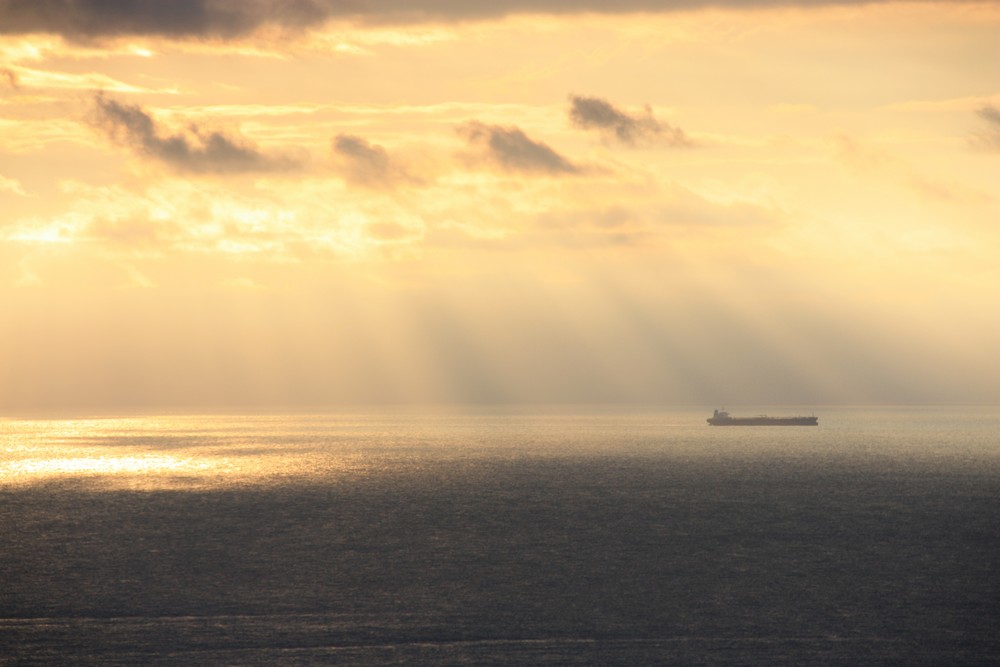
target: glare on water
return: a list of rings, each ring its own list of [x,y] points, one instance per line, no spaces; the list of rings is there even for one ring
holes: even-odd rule
[[[13,462],[6,464],[6,471],[15,475],[39,476],[73,474],[87,474],[147,473],[164,470],[174,471],[203,470],[213,467],[211,463],[203,461],[195,462],[189,459],[181,459],[171,456],[158,456],[149,456],[56,458],[52,459],[31,459]]]
[[[237,480],[263,482],[317,469],[315,458],[301,442],[282,443],[276,420],[265,418],[244,419],[229,417],[190,416],[159,417],[101,418],[62,420],[0,420],[0,486],[13,486],[49,481],[83,480],[101,485],[155,488],[230,484]],[[320,467],[327,473],[338,463],[327,456]],[[341,463],[345,470],[350,467],[347,455]]]

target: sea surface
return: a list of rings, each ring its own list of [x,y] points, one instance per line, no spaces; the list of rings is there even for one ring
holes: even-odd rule
[[[704,422],[712,410],[600,409],[361,410],[337,414],[195,415],[72,419],[0,419],[0,665],[469,665],[852,664],[959,665],[1000,664],[1000,408],[807,408],[819,417],[819,427],[710,427]],[[768,409],[773,414],[803,413],[803,409]]]

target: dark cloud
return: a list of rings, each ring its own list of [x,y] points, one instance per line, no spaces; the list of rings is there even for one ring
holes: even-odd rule
[[[83,41],[121,36],[149,35],[182,38],[230,38],[244,35],[264,26],[276,26],[294,29],[308,28],[335,19],[398,24],[486,19],[521,13],[569,14],[580,13],[666,12],[709,7],[750,8],[754,7],[793,6],[865,5],[887,3],[893,0],[575,0],[494,0],[490,2],[476,2],[468,0],[0,0],[0,33],[19,34],[36,32],[55,33],[74,40]],[[973,3],[979,0],[951,0],[956,3]]]
[[[990,105],[986,105],[979,110],[978,114],[983,118],[996,127],[1000,128],[1000,110]]]
[[[459,131],[471,144],[484,150],[487,158],[508,170],[526,172],[538,172],[552,174],[571,174],[580,173],[580,169],[547,145],[530,139],[523,131],[514,126],[487,125],[476,121],[472,121],[462,126]]]
[[[272,20],[281,5],[289,5],[289,16],[280,22],[292,21],[298,6],[314,4],[310,2],[265,2],[257,0],[0,0],[0,33],[22,33],[39,32],[56,33],[71,39],[82,40],[123,35],[194,36],[232,36],[248,32]]]
[[[629,114],[615,107],[606,100],[594,97],[580,96],[571,96],[570,117],[574,124],[585,129],[596,129],[612,135],[623,143],[634,144],[640,141],[662,140],[673,146],[689,146],[693,145],[682,130],[655,119],[647,106],[643,115]]]
[[[157,126],[152,116],[139,106],[118,102],[99,93],[95,97],[95,107],[94,124],[114,139],[136,150],[142,154],[160,161],[180,170],[205,173],[237,173],[288,170],[298,165],[290,159],[268,157],[244,141],[230,137],[218,131],[203,131],[195,124],[190,125],[188,134],[165,135]]]
[[[352,135],[340,134],[332,142],[332,152],[339,171],[346,180],[353,184],[379,188],[402,184],[412,184],[420,182],[402,167],[391,160],[389,154],[383,147],[373,144],[362,138]]]
[[[994,150],[1000,150],[1000,109],[990,105],[987,105],[978,110],[978,115],[987,122],[988,127],[986,131],[982,132],[977,135],[978,142],[987,148]]]

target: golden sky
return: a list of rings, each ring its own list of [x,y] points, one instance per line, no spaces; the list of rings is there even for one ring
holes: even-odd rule
[[[1000,391],[1000,2],[882,2],[767,0],[408,1],[0,0],[0,411],[113,410],[401,403],[998,403]]]

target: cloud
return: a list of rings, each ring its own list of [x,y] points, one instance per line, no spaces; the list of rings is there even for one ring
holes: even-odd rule
[[[117,248],[144,249],[164,249],[168,248],[183,238],[183,230],[180,225],[171,220],[155,220],[147,216],[118,219],[109,217],[96,217],[85,227],[84,236],[89,239],[105,243]]]
[[[0,174],[0,194],[5,193],[9,193],[23,197],[28,195],[19,181],[15,179],[6,177]]]
[[[10,70],[11,82],[16,89],[23,86],[35,89],[62,89],[92,91],[96,89],[120,93],[132,93],[177,94],[178,90],[174,88],[146,88],[130,84],[107,75],[95,72],[75,73],[52,71],[23,67],[18,67],[16,71]],[[0,70],[0,77],[4,72]]]
[[[992,124],[1000,128],[1000,110],[990,105],[987,105],[982,108],[978,112],[980,116]]]
[[[459,131],[469,143],[484,150],[487,158],[507,170],[525,172],[546,173],[555,175],[580,173],[581,169],[544,143],[535,141],[526,136],[524,132],[515,126],[488,125],[477,121],[472,121],[460,127]]]
[[[681,129],[656,120],[648,106],[642,116],[629,114],[615,107],[607,101],[601,98],[574,95],[570,98],[572,105],[570,112],[570,117],[574,124],[584,129],[597,129],[612,135],[620,141],[630,145],[642,141],[662,139],[672,146],[692,146],[693,144]]]
[[[865,144],[847,135],[842,135],[836,138],[838,160],[867,180],[876,178],[884,184],[903,187],[923,197],[934,201],[959,205],[978,206],[988,205],[995,200],[994,195],[958,180],[945,178],[939,175],[929,173],[887,150]],[[1000,130],[991,138],[985,134],[980,135],[970,142],[980,147],[1000,149]]]
[[[174,38],[237,38],[267,26],[296,29],[315,27],[336,19],[373,23],[422,24],[431,22],[481,20],[523,13],[541,14],[667,12],[720,7],[744,8],[790,6],[807,7],[888,3],[894,0],[581,0],[571,3],[564,0],[495,0],[491,2],[473,2],[463,0],[234,0],[0,0],[0,34],[50,33],[81,42],[126,36],[158,36]],[[956,4],[962,2],[973,4],[979,0],[952,0]]]
[[[270,21],[269,16],[278,12],[277,4],[258,0],[239,1],[223,0],[173,0],[166,2],[155,0],[0,0],[0,33],[19,34],[39,32],[56,34],[78,41],[125,35],[153,35],[173,37],[196,36],[233,36],[248,32]],[[294,22],[295,10],[313,3],[288,1],[288,16],[281,21]]]
[[[94,123],[111,138],[131,147],[142,154],[165,163],[179,170],[202,173],[238,173],[288,170],[298,165],[288,158],[276,158],[265,155],[245,141],[230,137],[218,131],[203,131],[195,124],[190,125],[188,134],[164,134],[151,116],[139,106],[118,102],[99,93],[94,97],[96,113]]]
[[[779,207],[746,200],[736,200],[729,202],[714,201],[679,185],[674,185],[661,192],[652,200],[627,206],[584,207],[548,210],[538,214],[531,232],[532,247],[544,243],[571,247],[650,246],[669,242],[681,234],[689,235],[719,229],[758,229],[773,228],[784,223],[786,215]]]
[[[668,201],[656,207],[650,214],[650,219],[653,224],[674,229],[681,227],[693,228],[764,228],[784,225],[788,217],[785,211],[775,204],[743,199],[735,199],[731,201],[715,201],[695,192],[675,185]]]
[[[977,143],[988,149],[995,150],[1000,150],[1000,109],[991,105],[986,105],[979,109],[977,113],[982,119],[986,121],[988,127],[986,131],[977,134]]]
[[[0,68],[0,81],[3,81],[10,88],[16,90],[20,90],[20,83],[17,74],[12,70],[8,68]]]
[[[635,246],[655,242],[652,227],[642,213],[619,206],[612,206],[603,208],[587,209],[574,209],[546,211],[538,215],[535,221],[533,233],[533,246],[543,242],[561,246],[578,248],[616,246]]]
[[[332,151],[340,174],[350,183],[369,187],[382,188],[400,184],[415,183],[420,182],[403,168],[392,161],[388,153],[383,147],[373,144],[362,138],[354,135],[340,134],[332,141]]]

